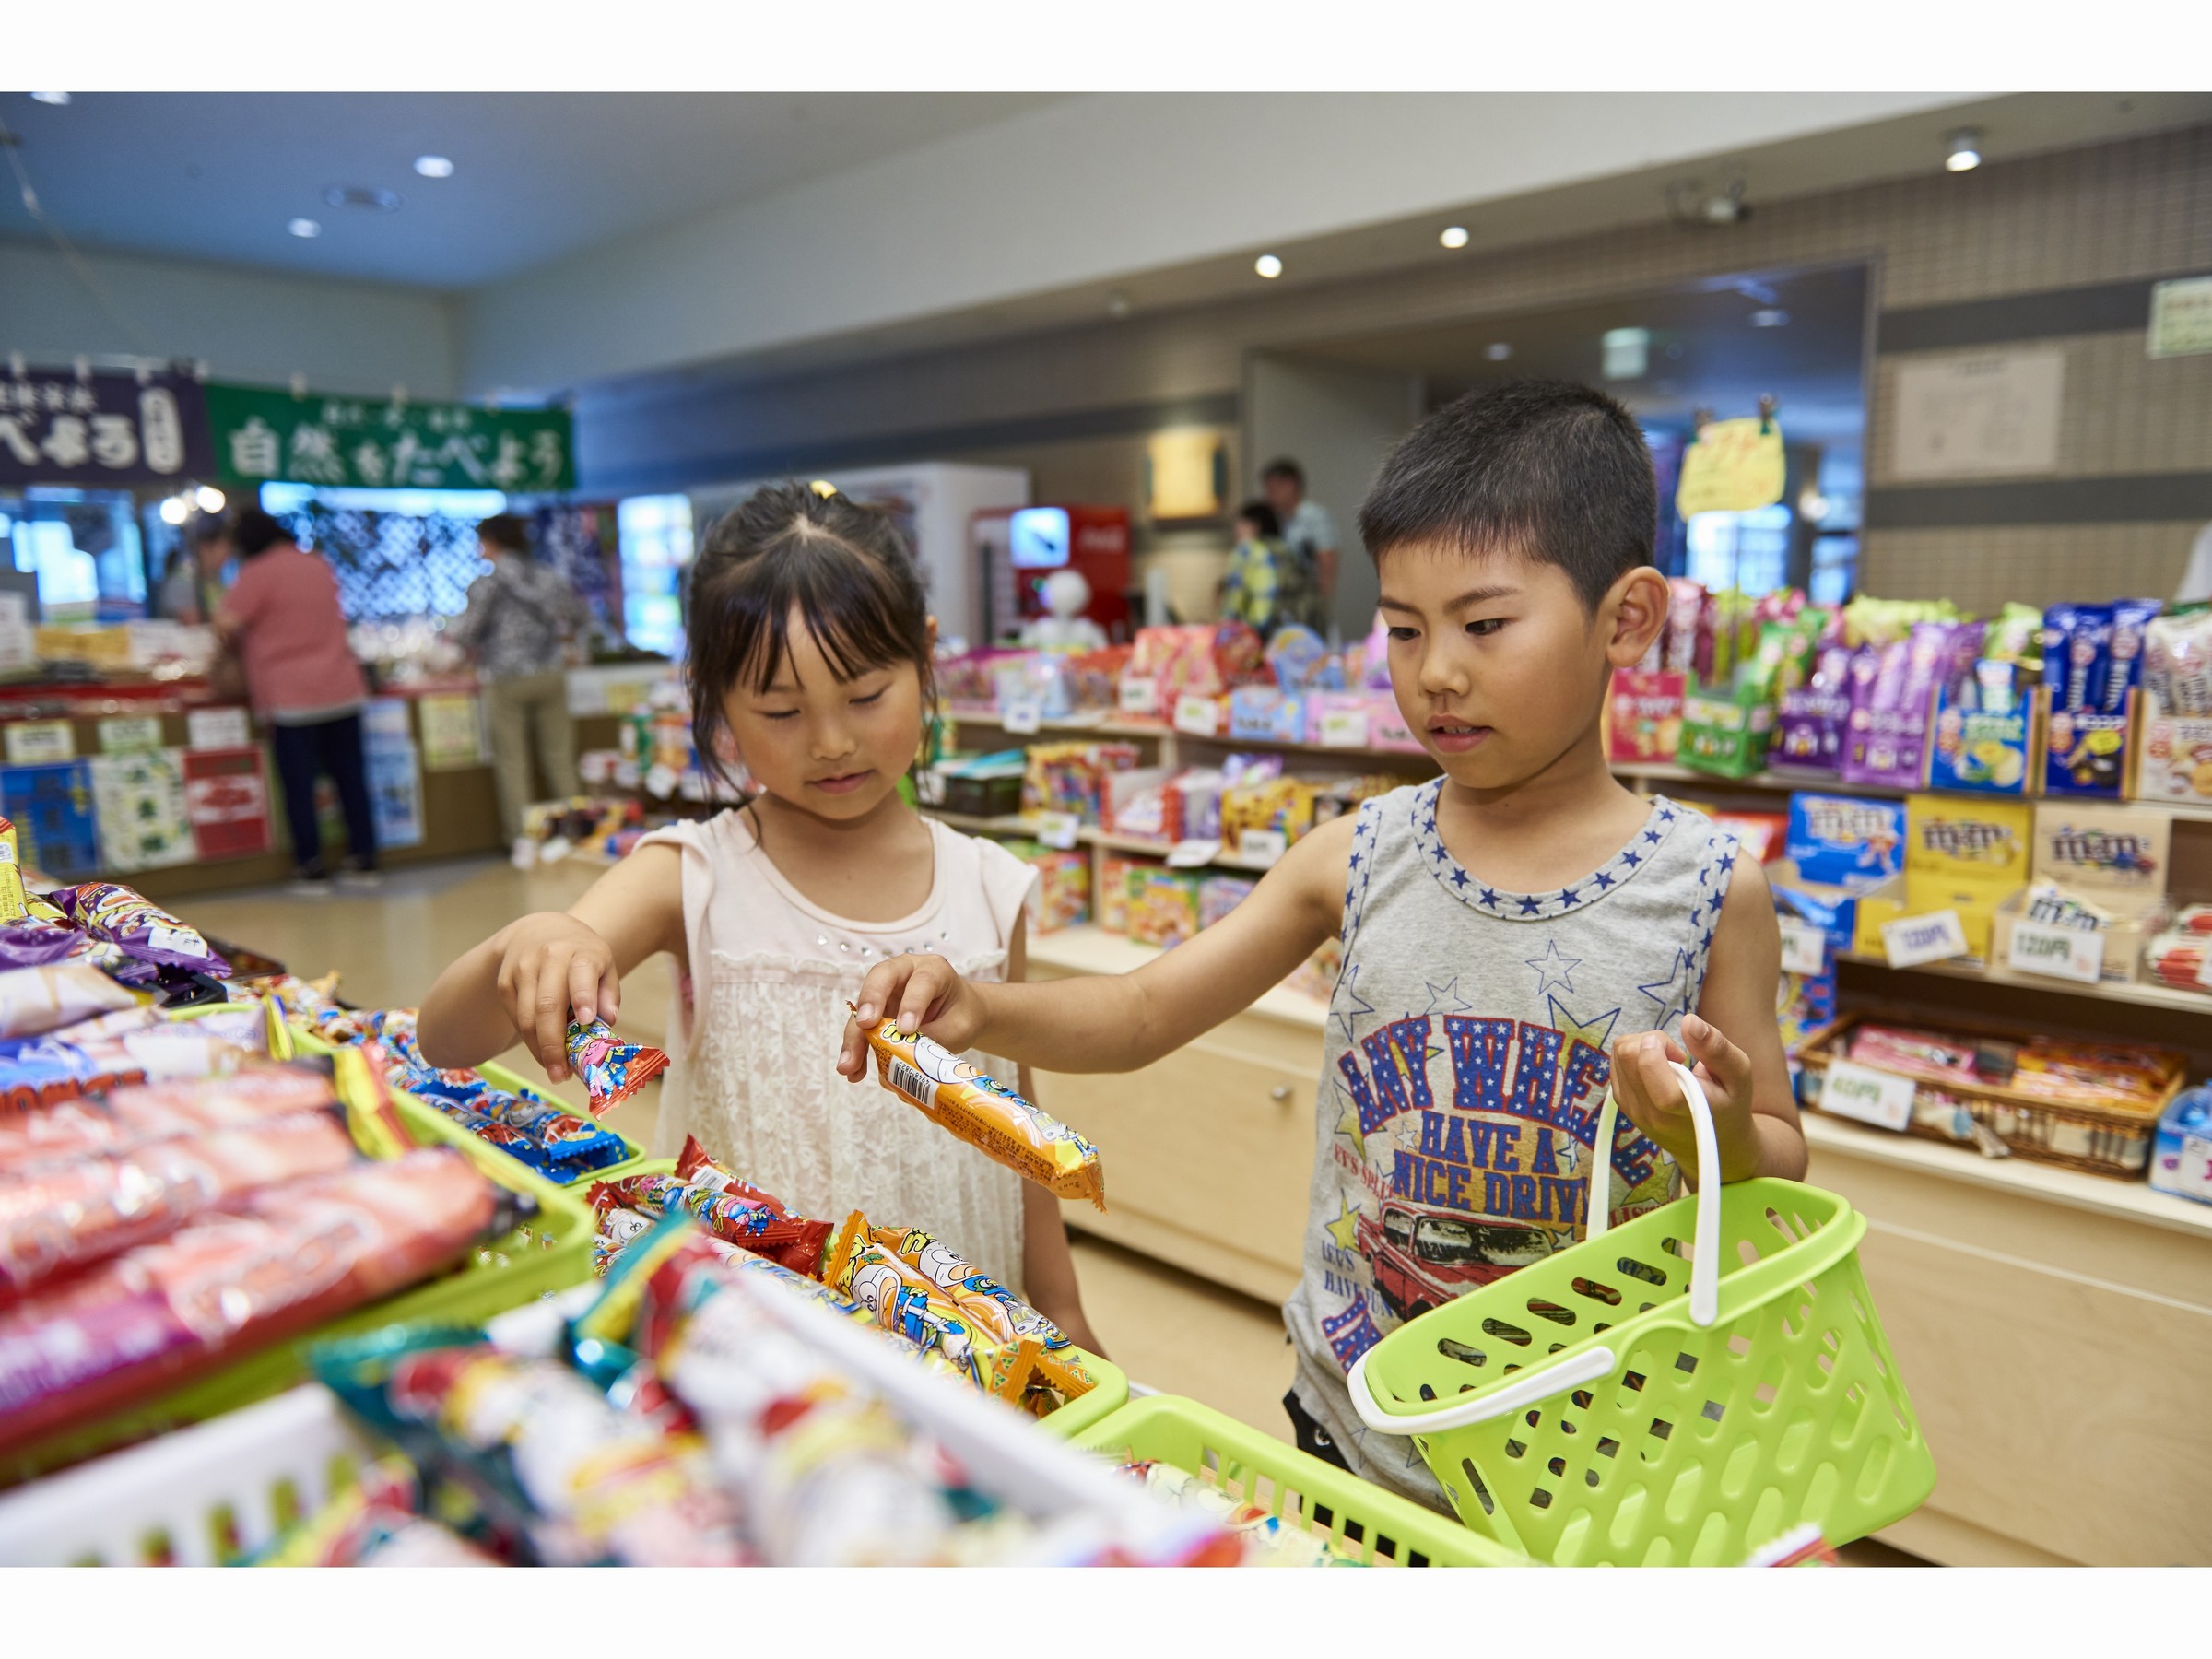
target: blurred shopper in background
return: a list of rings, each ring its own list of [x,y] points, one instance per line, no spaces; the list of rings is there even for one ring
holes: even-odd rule
[[[567,700],[564,642],[589,621],[583,603],[556,572],[530,559],[528,529],[519,517],[501,513],[477,524],[480,548],[493,569],[470,586],[466,609],[449,629],[449,638],[471,652],[484,687],[502,831],[509,843],[521,834],[524,809],[535,800],[569,797],[578,793],[572,725]],[[542,794],[532,786],[533,747],[544,786]]]
[[[1282,538],[1276,512],[1267,502],[1255,500],[1240,507],[1235,523],[1236,542],[1220,592],[1220,617],[1245,622],[1265,635],[1294,622],[1313,626],[1318,618],[1318,598],[1308,560]]]
[[[204,624],[212,617],[221,594],[220,577],[233,556],[229,521],[221,514],[204,514],[195,518],[171,555],[159,594],[159,615],[188,625]]]
[[[1298,461],[1286,457],[1272,462],[1262,475],[1263,492],[1279,522],[1281,538],[1304,559],[1317,601],[1312,624],[1324,631],[1333,606],[1339,536],[1334,520],[1324,507],[1306,497],[1304,474]]]
[[[256,508],[238,512],[229,537],[241,564],[237,580],[214,613],[217,631],[238,656],[253,707],[269,729],[296,860],[294,892],[319,897],[330,891],[331,875],[323,854],[314,797],[317,776],[330,777],[342,806],[349,853],[336,879],[347,886],[378,886],[376,843],[364,764],[360,712],[367,699],[367,683],[350,650],[335,575],[325,559],[301,550],[281,523]]]

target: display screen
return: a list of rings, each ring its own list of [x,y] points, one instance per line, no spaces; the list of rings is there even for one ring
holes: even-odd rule
[[[1066,509],[1056,507],[1030,507],[1012,512],[1009,530],[1011,564],[1017,569],[1031,570],[1061,568],[1068,563],[1071,542],[1070,517]]]

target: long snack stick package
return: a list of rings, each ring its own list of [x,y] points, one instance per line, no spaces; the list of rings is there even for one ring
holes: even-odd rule
[[[1065,1199],[1088,1199],[1104,1212],[1103,1175],[1097,1148],[1085,1138],[928,1038],[900,1030],[894,1021],[887,1020],[866,1033],[883,1086],[912,1103],[940,1127]]]

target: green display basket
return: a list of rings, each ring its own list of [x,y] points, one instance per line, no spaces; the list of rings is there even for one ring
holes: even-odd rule
[[[1936,1472],[1854,1253],[1866,1223],[1841,1197],[1794,1182],[1758,1178],[1655,1210],[1607,1232],[1604,1202],[1593,1201],[1587,1240],[1407,1323],[1360,1357],[1347,1380],[1354,1407],[1371,1430],[1411,1437],[1466,1524],[1554,1565],[1738,1565],[1796,1526],[1816,1523],[1830,1545],[1857,1539],[1912,1512],[1932,1491]],[[1677,1065],[1693,1112],[1700,1169],[1718,1167],[1716,1139],[1701,1086]],[[1608,1094],[1594,1145],[1611,1147],[1617,1106]]]
[[[496,1184],[534,1199],[538,1214],[507,1235],[479,1249],[472,1261],[441,1277],[260,1350],[148,1402],[38,1441],[0,1461],[0,1486],[25,1480],[101,1451],[206,1418],[280,1393],[311,1376],[307,1352],[317,1340],[391,1324],[422,1323],[477,1324],[534,1299],[582,1283],[590,1277],[593,1216],[577,1196],[546,1181],[422,1102],[398,1095],[395,1109],[419,1142],[456,1147]]]
[[[1265,1511],[1306,1531],[1329,1536],[1335,1550],[1371,1566],[1530,1567],[1528,1557],[1190,1399],[1152,1394],[1134,1400],[1073,1437],[1073,1443],[1112,1457],[1160,1462],[1209,1479],[1225,1495]]]

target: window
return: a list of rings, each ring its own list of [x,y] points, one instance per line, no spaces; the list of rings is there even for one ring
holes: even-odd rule
[[[1735,589],[1754,597],[1782,587],[1786,582],[1793,512],[1786,504],[1778,503],[1741,513],[1713,512],[1697,514],[1688,522],[1688,576],[1711,592]]]
[[[1416,1251],[1421,1261],[1441,1265],[1479,1265],[1484,1259],[1477,1250],[1476,1229],[1465,1223],[1435,1218],[1424,1218],[1418,1224],[1416,1233]]]
[[[1383,1222],[1386,1237],[1391,1243],[1402,1248],[1411,1244],[1413,1230],[1411,1218],[1404,1211],[1387,1210],[1383,1214]]]
[[[683,641],[682,580],[693,553],[693,529],[689,499],[682,495],[630,497],[618,507],[625,633],[631,645],[674,658],[680,654]]]
[[[24,582],[5,584],[24,592],[35,583],[39,608],[48,619],[110,622],[145,616],[147,591],[144,543],[129,492],[33,487],[18,495],[0,496],[0,556]]]

